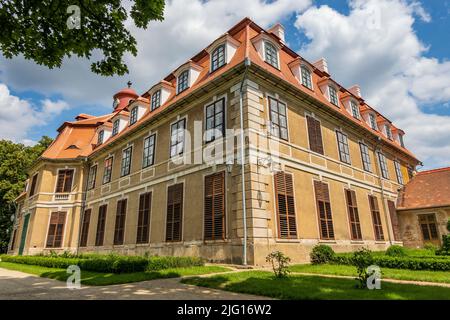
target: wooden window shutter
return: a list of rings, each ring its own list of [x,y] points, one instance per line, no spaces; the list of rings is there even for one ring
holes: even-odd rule
[[[224,171],[216,174],[210,175],[205,177],[204,213],[204,240],[221,240],[225,239],[225,176]]]
[[[166,241],[181,241],[183,205],[183,182],[169,187],[168,190],[167,208],[166,231]]]
[[[73,179],[73,175],[74,171],[70,169],[71,170],[60,170],[58,174],[56,192],[59,193],[67,193],[71,192],[72,183]]]
[[[149,236],[150,216],[152,196],[151,192],[140,195],[139,204],[138,226],[137,227],[137,238],[136,243],[149,243]]]
[[[95,246],[103,246],[104,239],[104,235],[106,219],[107,209],[107,205],[103,205],[99,207],[99,209],[98,220],[96,234]]]
[[[126,218],[127,199],[122,199],[124,200],[119,200],[117,203],[116,216],[115,226],[114,239],[114,245],[122,245],[124,241],[125,222]]]
[[[66,216],[66,212],[53,212],[51,214],[50,221],[47,238],[46,247],[51,248],[57,248],[61,247],[64,233],[64,229]]]
[[[277,205],[278,221],[278,232],[280,238],[297,238],[296,218],[295,207],[294,191],[292,174],[281,172],[277,172],[274,177],[274,181]]]
[[[17,234],[17,229],[16,230],[15,228],[12,236],[10,250],[13,251],[15,247],[16,240]]]
[[[324,154],[323,144],[322,140],[321,127],[320,121],[317,120],[310,116],[306,116],[307,120],[308,133],[310,146],[310,149],[315,152],[320,154]]]
[[[369,196],[369,201],[370,207],[372,214],[372,219],[374,228],[375,236],[375,240],[378,241],[384,241],[384,235],[382,225],[379,208],[378,204],[378,200],[377,198],[373,196]]]
[[[86,247],[87,245],[88,236],[89,228],[91,213],[91,209],[86,209],[88,210],[85,210],[82,223],[82,227],[80,241],[80,247]]]
[[[33,196],[35,194],[37,181],[38,175],[37,173],[33,176],[30,190],[30,196]]]
[[[358,210],[356,196],[356,192],[352,190],[346,190],[346,198],[348,210],[349,219],[351,234],[351,239],[354,240],[362,240],[362,235]]]
[[[325,183],[315,180],[314,182],[315,192],[317,204],[317,208],[319,220],[320,231],[321,239],[330,240],[334,239],[334,229],[332,217],[331,206],[328,185]]]
[[[389,200],[387,203],[388,203],[388,207],[390,215],[392,225],[394,236],[395,241],[401,241],[401,237],[400,233],[398,217],[397,215],[395,203],[394,202]]]

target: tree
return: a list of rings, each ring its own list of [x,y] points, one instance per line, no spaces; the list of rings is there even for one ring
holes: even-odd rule
[[[52,142],[51,138],[44,136],[35,146],[28,147],[21,144],[6,140],[0,140],[0,252],[5,252],[7,248],[10,239],[12,223],[11,217],[15,212],[15,206],[14,199],[24,190],[25,182],[27,178],[27,170],[32,164]]]
[[[73,55],[90,59],[94,50],[99,50],[103,56],[101,60],[91,63],[91,70],[95,73],[107,76],[128,74],[128,67],[123,61],[124,54],[128,52],[136,56],[137,52],[136,40],[126,28],[124,24],[128,16],[127,10],[122,6],[121,0],[43,0],[39,1],[21,0],[2,0],[0,4],[0,50],[7,59],[22,54],[27,59],[33,60],[37,63],[51,68],[60,67],[65,56],[69,57]],[[146,29],[150,21],[156,20],[163,21],[164,0],[134,0],[129,14],[137,27]]]

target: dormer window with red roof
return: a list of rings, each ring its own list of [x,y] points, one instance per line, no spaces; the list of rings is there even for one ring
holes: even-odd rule
[[[278,56],[278,51],[276,47],[270,42],[268,41],[264,41],[264,60],[271,65],[276,68],[279,69]]]
[[[399,134],[399,140],[402,147],[405,148],[404,139],[402,134]]]
[[[151,97],[151,109],[152,111],[156,109],[161,106],[161,89],[156,91],[155,91]]]
[[[138,118],[138,108],[137,106],[133,108],[132,107],[130,114],[130,125],[132,125],[137,122]]]
[[[301,68],[301,81],[302,85],[312,90],[313,89],[312,84],[311,71],[304,65],[302,65]]]
[[[103,143],[104,137],[104,130],[100,130],[98,134],[97,143],[98,145],[99,143],[99,145]]]
[[[391,140],[393,140],[391,128],[389,124],[385,124],[385,129],[386,137]]]
[[[180,74],[177,80],[177,92],[178,94],[189,88],[189,70],[186,70]]]
[[[221,44],[223,45],[218,46],[213,52],[211,56],[211,72],[212,72],[218,69],[226,64],[225,44]]]
[[[353,117],[357,119],[360,119],[360,115],[359,108],[356,102],[352,100],[350,104],[351,104],[351,109]]]
[[[378,130],[377,125],[376,119],[376,115],[372,113],[369,114],[369,119],[370,125],[373,130]]]
[[[212,43],[206,50],[210,56],[210,71],[211,73],[219,69],[230,62],[236,52],[236,51],[240,44],[239,42],[228,34],[226,34],[221,37]]]
[[[333,86],[328,86],[328,87],[330,102],[336,106],[339,106],[338,94],[336,88]]]
[[[113,122],[112,136],[114,136],[118,134],[119,130],[120,119],[118,119]]]

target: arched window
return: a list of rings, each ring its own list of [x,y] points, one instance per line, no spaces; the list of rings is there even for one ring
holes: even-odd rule
[[[225,44],[222,44],[213,51],[211,59],[211,71],[214,71],[226,64],[225,49]]]
[[[311,74],[310,70],[305,66],[302,66],[301,69],[301,77],[302,85],[310,89],[312,89],[312,85]]]
[[[177,93],[180,93],[185,90],[189,87],[189,70],[186,70],[180,74],[178,78],[177,89]]]
[[[265,54],[265,61],[276,68],[278,68],[278,52],[275,46],[269,42],[265,41],[267,42],[264,42]]]

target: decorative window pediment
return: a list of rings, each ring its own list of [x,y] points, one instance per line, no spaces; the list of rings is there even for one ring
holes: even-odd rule
[[[279,52],[281,48],[280,44],[267,34],[262,33],[251,40],[261,58],[266,62],[276,68],[280,70],[280,65]]]
[[[225,33],[225,35],[221,37],[211,44],[206,50],[210,56],[210,72],[214,72],[216,70],[229,63],[233,57],[236,51],[240,44],[241,43],[229,35]]]

